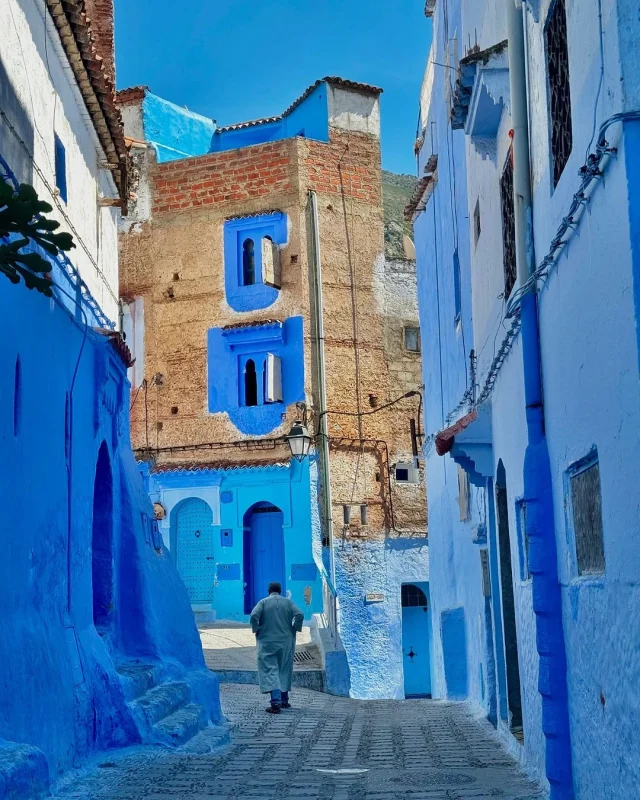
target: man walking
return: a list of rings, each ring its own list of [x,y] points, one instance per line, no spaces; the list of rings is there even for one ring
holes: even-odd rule
[[[290,599],[281,596],[282,588],[279,583],[273,581],[268,588],[269,596],[258,602],[250,616],[252,631],[256,634],[259,682],[261,692],[271,694],[271,705],[266,709],[267,713],[279,714],[281,709],[290,709],[289,696],[292,679],[296,634],[302,630],[304,615]]]

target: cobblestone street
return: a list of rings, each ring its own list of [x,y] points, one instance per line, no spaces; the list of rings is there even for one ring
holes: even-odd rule
[[[537,786],[526,779],[498,743],[488,722],[477,722],[464,705],[425,701],[358,701],[302,690],[294,692],[295,709],[276,716],[264,714],[265,701],[255,686],[222,686],[223,709],[231,723],[231,744],[213,753],[197,754],[204,745],[202,734],[179,753],[147,748],[109,756],[97,769],[65,784],[55,797],[89,800],[219,800],[230,798],[345,800],[393,800],[400,797],[415,800],[481,800],[492,798],[527,800],[547,797]]]

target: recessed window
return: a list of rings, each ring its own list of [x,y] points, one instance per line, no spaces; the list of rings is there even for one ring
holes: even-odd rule
[[[569,62],[567,42],[567,26],[565,0],[555,0],[545,28],[545,38],[548,82],[551,135],[551,152],[554,189],[557,184],[568,160],[572,149],[572,131]]]
[[[527,581],[532,577],[529,568],[529,536],[527,531],[526,512],[526,504],[523,498],[516,502],[516,516],[518,539],[520,574],[521,581]]]
[[[421,588],[412,584],[403,584],[401,588],[401,604],[403,608],[412,607],[421,607],[426,610],[428,606],[428,602],[425,594]]]
[[[458,323],[461,318],[461,275],[459,258],[457,249],[454,250],[453,259],[454,289],[454,298],[455,322]]]
[[[66,204],[67,200],[67,183],[66,160],[66,150],[59,137],[54,132],[54,153],[56,186],[59,192],[60,197]]]
[[[404,343],[406,351],[420,353],[420,329],[417,327],[404,327]]]
[[[395,477],[396,483],[414,484],[419,482],[419,472],[411,462],[400,462],[395,465]]]
[[[243,271],[243,285],[246,286],[255,284],[255,247],[253,239],[248,238],[243,241],[242,261]]]
[[[474,242],[477,246],[481,233],[481,223],[480,212],[479,199],[478,197],[476,204],[473,217],[474,229]]]
[[[22,386],[21,365],[20,360],[18,357],[15,362],[14,375],[14,394],[13,417],[13,429],[14,437],[18,436],[20,432],[22,410],[21,406],[22,402]]]
[[[244,374],[244,406],[254,406],[258,405],[257,375],[255,361],[252,359],[248,359],[245,365]]]
[[[604,573],[605,568],[599,463],[597,459],[597,454],[594,450],[587,458],[569,470],[569,476],[572,519],[575,542],[577,569],[579,575]]]
[[[516,281],[517,270],[515,236],[515,217],[513,171],[512,151],[510,148],[502,173],[500,185],[502,216],[503,258],[504,278],[504,294],[505,300],[509,297]]]

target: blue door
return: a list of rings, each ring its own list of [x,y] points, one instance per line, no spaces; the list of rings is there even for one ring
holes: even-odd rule
[[[190,498],[182,503],[177,510],[176,535],[176,562],[178,571],[185,584],[191,603],[208,603],[213,601],[213,586],[215,565],[214,554],[213,516],[210,506],[200,498]]]
[[[250,549],[250,574],[247,581],[251,607],[267,594],[269,583],[276,581],[280,583],[284,594],[285,590],[285,563],[283,521],[283,513],[275,507],[255,508],[251,516],[249,537]]]
[[[404,584],[402,588],[402,636],[404,683],[405,698],[416,697],[431,697],[430,672],[430,626],[428,604],[426,593],[419,587],[413,584]]]

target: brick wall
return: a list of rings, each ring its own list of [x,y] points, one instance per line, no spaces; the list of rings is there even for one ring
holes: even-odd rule
[[[115,87],[114,33],[114,5],[113,0],[85,0],[86,14],[89,20],[92,34],[97,51],[103,60],[106,71]]]

